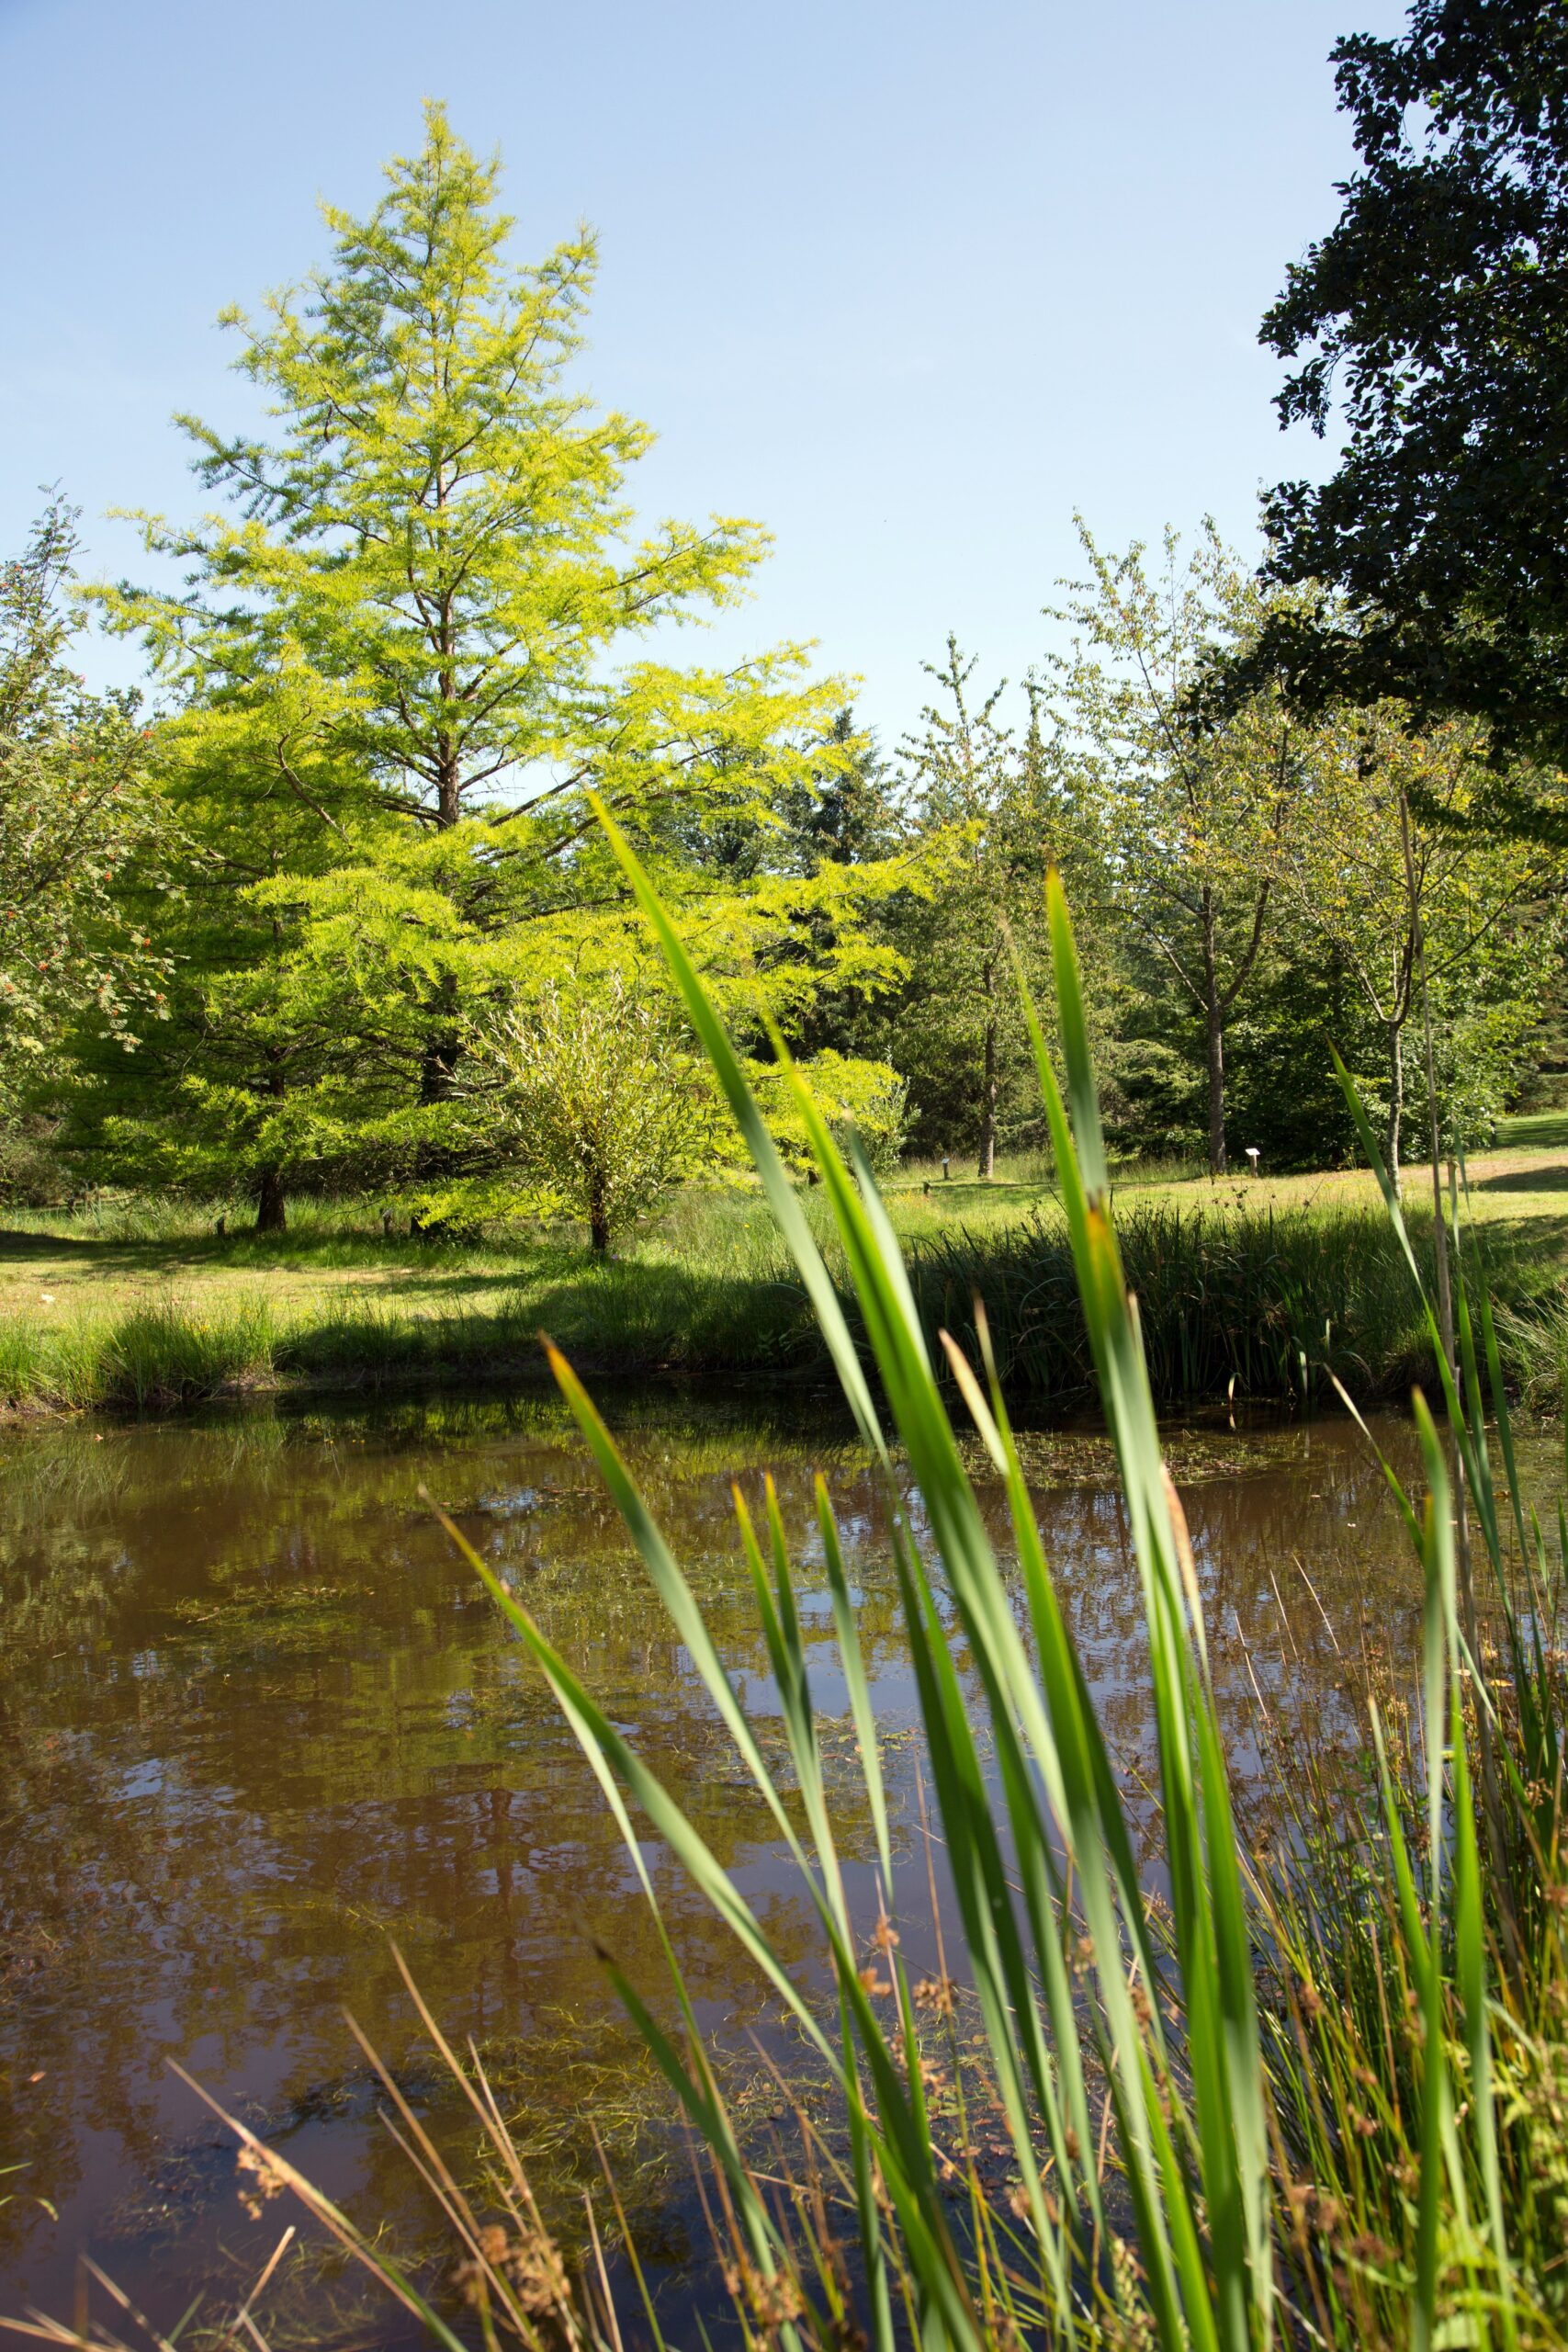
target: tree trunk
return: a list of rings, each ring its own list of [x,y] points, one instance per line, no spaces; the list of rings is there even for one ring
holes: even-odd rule
[[[1390,1178],[1397,1193],[1400,1189],[1402,1130],[1404,1094],[1403,1057],[1403,1022],[1391,1021],[1386,1024],[1389,1063],[1389,1101],[1385,1136],[1385,1159]]]
[[[437,826],[439,830],[451,830],[461,821],[462,812],[460,773],[456,753],[443,738],[438,759],[437,800]]]
[[[610,1236],[606,1205],[602,1196],[596,1193],[591,1197],[589,1208],[591,1249],[597,1253],[607,1252]]]
[[[452,1096],[454,1076],[460,1048],[456,1030],[438,1035],[428,1041],[422,1063],[420,1102],[426,1106],[448,1100]]]
[[[987,1004],[987,1015],[984,1037],[984,1065],[981,1126],[976,1170],[981,1181],[990,1182],[994,1173],[998,1092],[997,1018],[995,1008],[995,976],[993,964],[988,960],[984,968],[984,983]]]
[[[426,1042],[421,1066],[420,1102],[427,1107],[449,1100],[454,1091],[454,1076],[460,1051],[457,1023],[457,989],[450,977],[440,983],[435,1010],[441,1024]],[[423,1182],[435,1180],[445,1164],[440,1147],[422,1140],[415,1154],[415,1174]],[[411,1236],[417,1237],[440,1233],[445,1220],[416,1216],[411,1221]]]
[[[435,1008],[438,1027],[427,1042],[422,1064],[420,1096],[422,1104],[429,1105],[449,1099],[460,1050],[457,1023],[457,1001],[456,982],[449,976],[439,982]],[[454,829],[462,820],[460,762],[456,742],[444,729],[437,737],[437,830]],[[444,627],[440,643],[442,657],[441,691],[449,703],[456,690],[448,628]],[[423,1148],[419,1156],[419,1173],[430,1174],[432,1155]],[[437,482],[437,506],[445,504],[445,485]]]
[[[281,1233],[287,1229],[286,1200],[286,1182],[282,1170],[273,1167],[261,1171],[257,1186],[257,1213],[255,1229],[257,1233]]]
[[[1209,1008],[1206,1022],[1206,1038],[1209,1167],[1212,1176],[1222,1176],[1227,1172],[1227,1155],[1224,1125],[1224,1026],[1215,1008]]]
[[[1202,902],[1202,936],[1207,1089],[1208,1147],[1211,1176],[1226,1174],[1227,1161],[1224,1119],[1224,1011],[1218,978],[1214,913],[1211,893],[1205,888]]]
[[[439,984],[434,1007],[434,1025],[425,1046],[422,1065],[420,1098],[423,1104],[429,1105],[449,1100],[454,1091],[454,1080],[460,1051],[457,1023],[458,1006],[456,981],[448,975]]]

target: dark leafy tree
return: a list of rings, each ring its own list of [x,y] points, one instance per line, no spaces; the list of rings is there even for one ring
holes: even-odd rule
[[[795,855],[807,871],[815,871],[825,859],[852,865],[893,854],[901,844],[905,830],[898,807],[897,780],[889,763],[882,756],[874,736],[859,728],[852,707],[846,706],[835,715],[809,783],[797,788],[789,811],[791,838]]]
[[[1568,760],[1568,13],[1557,0],[1416,0],[1401,38],[1346,37],[1333,51],[1340,106],[1351,118],[1360,165],[1343,186],[1339,221],[1291,271],[1260,338],[1294,368],[1277,401],[1282,424],[1305,421],[1322,435],[1339,411],[1348,435],[1338,466],[1326,482],[1284,481],[1265,501],[1274,580],[1321,586],[1318,606],[1280,606],[1250,657],[1254,669],[1282,669],[1296,698],[1314,704],[1398,698],[1420,719],[1463,713],[1484,720],[1498,754],[1530,752],[1554,764]]]

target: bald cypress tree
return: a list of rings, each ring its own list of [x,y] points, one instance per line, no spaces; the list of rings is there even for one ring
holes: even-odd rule
[[[450,1168],[463,1115],[455,1075],[474,1010],[539,986],[563,957],[581,961],[583,922],[624,904],[618,872],[601,849],[586,796],[598,793],[677,896],[691,879],[691,842],[721,823],[767,826],[804,780],[843,694],[837,682],[809,683],[803,649],[786,646],[719,668],[671,662],[654,634],[735,602],[768,544],[758,525],[728,517],[637,526],[626,478],[652,438],[645,424],[595,404],[570,380],[596,269],[594,237],[584,228],[535,266],[513,262],[494,161],[476,157],[433,104],[419,153],[391,162],[382,198],[364,219],[329,207],[330,264],[253,316],[231,311],[240,368],[268,399],[267,432],[233,435],[186,415],[199,480],[226,503],[190,526],[141,515],[147,548],[184,567],[182,592],[124,584],[100,594],[109,625],[138,636],[187,713],[245,711],[253,754],[274,700],[309,698],[310,761],[334,779],[328,809],[281,732],[269,753],[293,806],[322,829],[311,851],[257,888],[299,941],[292,998],[350,1058],[384,1075],[367,1140],[433,1179]]]

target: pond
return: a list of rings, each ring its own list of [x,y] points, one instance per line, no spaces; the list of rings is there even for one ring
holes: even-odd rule
[[[376,2115],[376,2086],[343,2019],[348,2009],[455,2149],[473,2139],[434,2068],[392,1951],[393,1941],[453,2041],[473,2037],[554,2211],[574,2211],[601,2131],[653,2255],[678,2268],[694,2220],[664,2134],[663,2106],[592,1961],[596,1938],[646,1986],[658,1983],[658,1958],[628,1863],[597,1787],[547,1691],[418,1494],[423,1484],[513,1586],[694,1815],[786,1950],[807,1954],[811,1930],[759,1800],[740,1781],[683,1649],[671,1636],[563,1407],[537,1396],[369,1411],[247,1413],[195,1425],[27,1427],[0,1439],[0,1563],[6,1636],[0,1682],[7,1752],[0,1915],[0,2162],[25,2166],[0,2184],[0,2312],[71,2311],[79,2248],[166,2326],[198,2295],[231,2312],[279,2235],[276,2209],[253,2219],[239,2200],[231,2143],[165,2063],[173,2058],[354,2209],[417,2247],[430,2219]],[[1256,1778],[1264,1716],[1285,1745],[1354,1736],[1367,1645],[1410,1657],[1419,1582],[1366,1442],[1345,1421],[1280,1430],[1175,1433],[1171,1457],[1189,1515],[1237,1772]],[[609,1391],[605,1416],[711,1612],[723,1654],[765,1726],[772,1695],[732,1525],[731,1478],[755,1500],[771,1468],[825,1652],[819,1706],[837,1713],[810,1481],[823,1468],[840,1512],[907,1851],[915,1840],[914,1699],[901,1655],[878,1483],[844,1431],[750,1401]],[[1026,1441],[1051,1559],[1117,1755],[1134,1779],[1150,1748],[1137,1593],[1104,1441],[1067,1432]],[[703,2007],[739,2042],[761,2016],[757,1987],[655,1848],[649,1856]],[[390,2342],[390,2314],[318,2261],[299,2285],[311,2341]],[[850,1809],[847,1838],[868,1904],[870,1840]],[[1391,1419],[1380,1434],[1407,1469],[1412,1433]]]

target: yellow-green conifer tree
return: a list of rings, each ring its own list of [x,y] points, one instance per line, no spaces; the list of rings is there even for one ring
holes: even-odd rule
[[[364,220],[330,207],[331,264],[252,316],[231,311],[242,370],[269,400],[268,431],[237,435],[184,416],[202,482],[228,503],[191,526],[141,516],[148,548],[185,567],[182,592],[124,585],[100,593],[108,624],[139,636],[187,713],[265,710],[283,680],[310,680],[317,718],[311,756],[358,779],[357,797],[320,813],[329,852],[265,879],[260,902],[289,916],[298,1015],[332,1035],[352,1069],[381,1072],[380,1094],[354,1113],[368,1156],[436,1189],[473,1160],[472,1111],[454,1076],[473,1022],[587,964],[619,969],[634,953],[618,873],[603,853],[588,795],[600,796],[718,956],[773,976],[775,1003],[800,996],[807,901],[832,900],[839,967],[874,986],[883,964],[856,933],[854,906],[885,886],[873,867],[787,879],[763,858],[745,882],[702,866],[700,842],[739,824],[767,842],[819,766],[843,683],[809,679],[805,648],[785,645],[719,668],[669,659],[670,628],[736,603],[768,544],[758,525],[729,517],[638,527],[626,492],[627,470],[650,445],[647,426],[592,401],[569,381],[597,259],[586,229],[532,267],[512,261],[495,163],[476,157],[432,104],[421,150],[389,165],[385,194]],[[280,741],[278,772],[303,809],[311,791]]]

